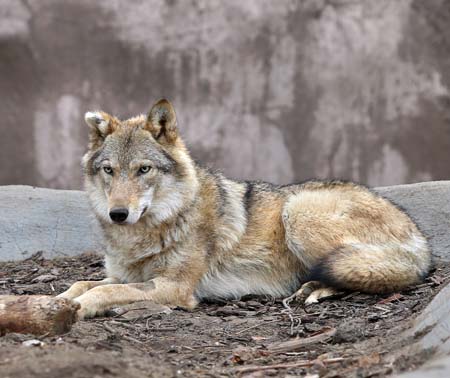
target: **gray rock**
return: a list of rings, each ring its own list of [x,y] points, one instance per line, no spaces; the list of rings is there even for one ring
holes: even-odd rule
[[[427,237],[431,246],[436,261],[450,261],[450,181],[437,181],[435,182],[428,182],[379,188],[378,187],[375,191],[394,202],[407,212],[415,221]]]
[[[407,355],[413,355],[429,351],[433,358],[422,367],[416,371],[399,375],[399,377],[412,378],[419,378],[450,377],[450,358],[448,355],[450,351],[450,287],[448,284],[418,316],[413,322],[412,327],[406,331],[402,337],[406,340],[418,340],[405,348],[401,353]]]
[[[450,357],[444,355],[443,357],[433,360],[426,364],[422,367],[415,371],[402,374],[394,376],[400,378],[445,378],[450,377]]]
[[[24,259],[39,251],[43,251],[43,256],[47,258],[76,255],[88,251],[102,252],[103,248],[101,234],[97,223],[90,210],[85,193],[78,191],[70,191],[35,188],[27,186],[2,186],[0,190],[0,208],[2,212],[0,219],[0,261]]]

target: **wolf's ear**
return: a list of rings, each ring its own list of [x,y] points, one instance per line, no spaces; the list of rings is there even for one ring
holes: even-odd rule
[[[155,103],[148,114],[146,122],[146,129],[151,132],[154,138],[159,141],[171,143],[175,142],[178,136],[176,114],[172,105],[167,99],[162,99]]]
[[[85,120],[87,124],[90,128],[90,141],[93,145],[98,146],[102,144],[107,135],[112,132],[112,117],[108,114],[104,112],[98,111],[93,112],[89,112],[85,113]]]
[[[89,112],[85,113],[85,120],[87,124],[92,130],[97,131],[100,135],[104,137],[110,133],[110,116],[103,112],[98,111],[94,112]]]

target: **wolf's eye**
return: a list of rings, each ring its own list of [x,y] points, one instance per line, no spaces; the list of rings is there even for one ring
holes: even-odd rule
[[[149,166],[143,166],[141,167],[140,167],[138,171],[138,175],[140,175],[148,173],[151,169],[151,167]]]
[[[111,167],[106,166],[104,167],[103,168],[104,172],[109,175],[112,175],[113,173],[113,171]]]

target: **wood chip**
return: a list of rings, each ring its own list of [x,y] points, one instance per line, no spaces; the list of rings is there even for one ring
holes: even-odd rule
[[[396,293],[376,303],[379,304],[385,304],[390,303],[394,301],[396,301],[403,298],[403,295],[399,293]]]

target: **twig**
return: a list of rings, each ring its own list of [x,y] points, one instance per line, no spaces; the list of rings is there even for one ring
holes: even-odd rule
[[[336,334],[336,328],[331,328],[319,334],[310,337],[304,338],[298,338],[291,340],[269,344],[267,348],[270,352],[277,353],[282,353],[295,350],[305,346],[328,340]]]
[[[394,293],[394,294],[390,296],[387,298],[381,300],[376,303],[379,305],[384,305],[390,303],[394,301],[398,301],[398,300],[403,298],[403,295],[399,293]]]
[[[330,306],[328,304],[321,312],[320,316],[319,314],[319,319],[323,319],[327,314]]]
[[[247,366],[240,368],[236,368],[235,371],[237,373],[245,373],[265,370],[278,369],[285,369],[301,367],[308,367],[312,366],[317,363],[330,364],[336,363],[351,359],[352,358],[348,358],[339,357],[337,358],[333,358],[321,360],[312,360],[302,361],[294,363],[288,364],[279,364],[260,366]]]
[[[110,326],[106,323],[103,324],[104,329],[113,334],[117,334],[117,331],[115,330]]]
[[[355,292],[353,292],[347,295],[342,298],[343,302],[345,300],[347,300],[361,293],[357,291]]]
[[[133,326],[126,323],[123,323],[116,320],[111,320],[110,323],[118,325],[131,330],[135,331],[136,329],[137,328]]]
[[[290,296],[283,299],[282,302],[284,308],[289,311],[292,312],[292,310],[289,304],[293,299],[297,297],[297,292],[296,292]]]
[[[149,326],[148,330],[150,331],[159,332],[172,332],[177,330],[177,328],[175,327],[167,327],[161,328],[157,327],[151,328]]]
[[[282,312],[287,313],[288,317],[289,315],[290,323],[290,335],[292,336],[294,333],[294,328],[295,320],[292,314],[292,309],[289,304],[293,299],[297,297],[297,292],[296,292],[290,296],[283,299],[282,301],[283,307],[286,309]],[[302,320],[299,320],[299,324],[301,321]]]
[[[391,310],[380,305],[381,306],[375,305],[373,305],[374,308],[384,312],[385,314],[390,312]]]
[[[122,338],[128,341],[137,343],[142,344],[143,342],[132,337],[127,335],[121,335]]]
[[[413,287],[412,287],[411,291],[415,291],[413,290],[418,289],[428,287],[433,285],[432,281],[431,283],[425,283],[417,285]]]
[[[219,345],[211,344],[213,345],[209,344],[211,345],[203,345],[195,346],[191,347],[194,349],[211,348],[224,347],[228,347],[228,345],[224,344],[217,344]]]

